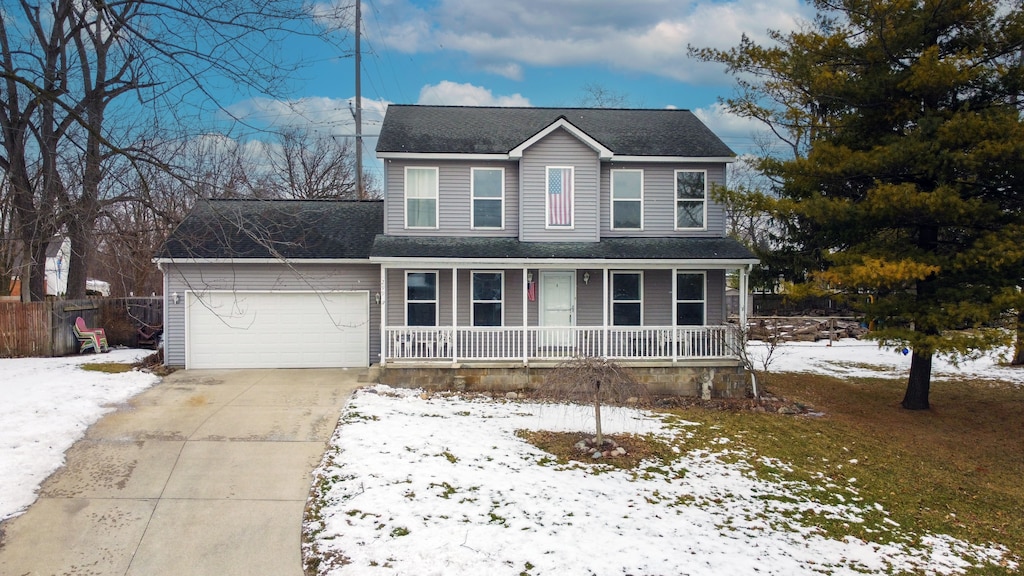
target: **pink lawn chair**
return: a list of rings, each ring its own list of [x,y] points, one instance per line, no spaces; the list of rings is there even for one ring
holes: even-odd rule
[[[76,320],[74,328],[75,335],[80,344],[80,353],[84,353],[87,350],[91,349],[96,353],[105,352],[109,352],[109,345],[103,328],[88,328],[83,318],[79,316]]]

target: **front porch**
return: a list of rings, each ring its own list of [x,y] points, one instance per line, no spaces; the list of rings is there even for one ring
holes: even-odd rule
[[[538,363],[556,363],[578,356],[603,358],[623,362],[679,362],[739,360],[742,336],[734,325],[714,326],[526,326],[481,327],[477,326],[416,326],[384,327],[383,356],[386,364],[423,364],[456,365],[468,363],[510,362],[525,366]]]
[[[755,258],[734,240],[719,238],[611,238],[594,242],[530,243],[511,238],[466,238],[378,237],[371,260],[381,265],[381,314],[380,339],[382,382],[426,387],[490,391],[519,391],[543,387],[547,370],[577,356],[607,359],[631,368],[653,394],[710,394],[732,396],[744,394],[749,380],[742,367],[743,334],[736,326],[745,326],[747,277]],[[726,285],[734,285],[741,295],[736,318],[727,317]]]

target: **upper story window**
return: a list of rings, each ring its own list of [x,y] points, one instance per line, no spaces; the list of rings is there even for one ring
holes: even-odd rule
[[[438,322],[437,272],[430,272],[408,271],[406,275],[406,326],[436,326]]]
[[[405,228],[437,228],[438,218],[438,167],[406,167],[405,172]]]
[[[503,272],[499,271],[492,272],[472,272],[472,326],[503,326]]]
[[[612,321],[613,325],[637,326],[642,325],[642,274],[638,272],[612,272],[611,276],[612,306]]]
[[[501,229],[505,226],[503,220],[504,210],[504,168],[472,168],[471,173],[472,207],[472,229]]]
[[[676,229],[704,229],[706,225],[707,199],[707,171],[677,170],[675,174],[676,222]]]
[[[574,167],[547,167],[546,174],[546,196],[547,228],[572,228],[574,224],[573,218],[574,212]]]
[[[700,272],[677,272],[675,282],[675,321],[677,326],[698,325],[705,325],[705,274]]]
[[[612,208],[611,225],[612,229],[643,229],[643,170],[611,170],[611,202]]]

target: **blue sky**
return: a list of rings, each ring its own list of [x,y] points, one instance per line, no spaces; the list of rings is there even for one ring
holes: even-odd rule
[[[692,110],[737,152],[753,150],[756,125],[724,114],[715,100],[733,94],[733,81],[720,66],[699,63],[686,57],[687,45],[727,48],[738,44],[742,33],[767,44],[767,29],[792,30],[813,16],[813,10],[800,0],[362,0],[363,28],[362,92],[366,141],[369,156],[376,141],[372,138],[388,103],[461,105],[578,106],[586,96],[585,86],[593,84],[625,98],[627,107],[648,108],[672,107]],[[250,99],[230,103],[230,112],[257,125],[301,125],[338,136],[354,133],[350,104],[354,95],[354,59],[302,40],[281,49],[307,64],[286,100]],[[350,0],[331,0],[337,4],[316,4],[325,15]],[[342,45],[353,46],[349,36]]]

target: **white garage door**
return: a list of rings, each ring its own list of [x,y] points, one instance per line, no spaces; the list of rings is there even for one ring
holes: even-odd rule
[[[368,320],[369,292],[235,292],[194,292],[186,295],[187,314],[186,364],[187,368],[302,368],[325,367],[364,367],[368,365],[369,324]]]

